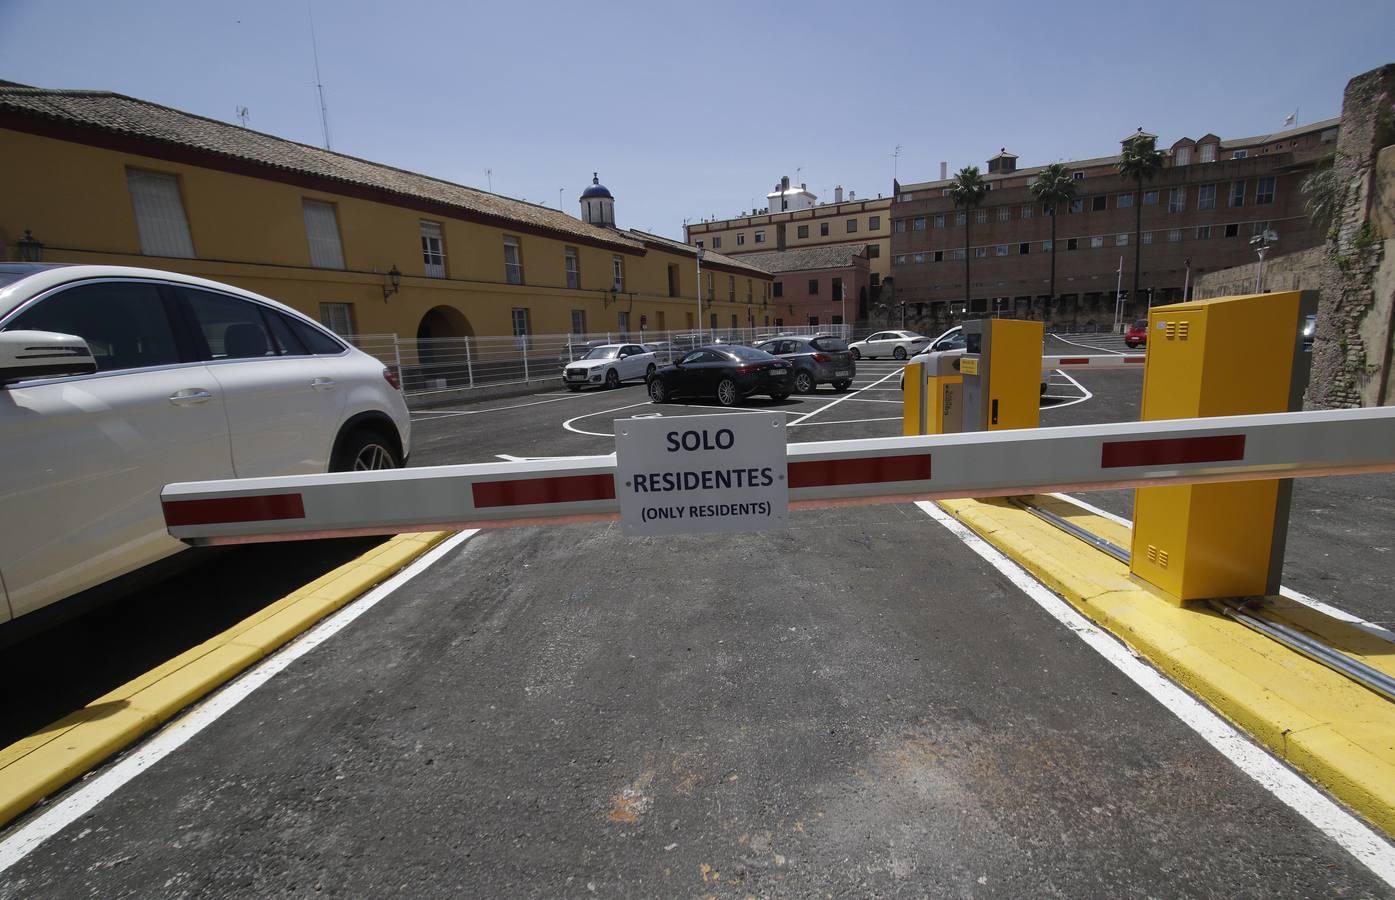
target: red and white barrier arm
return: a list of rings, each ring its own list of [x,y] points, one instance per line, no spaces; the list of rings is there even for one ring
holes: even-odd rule
[[[1042,370],[1090,368],[1099,369],[1110,369],[1142,367],[1147,359],[1145,354],[1103,354],[1099,355],[1063,356],[1043,356]]]
[[[1005,496],[1032,493],[1395,471],[1395,407],[1372,408],[793,444],[786,449],[791,508],[928,499]],[[161,494],[170,535],[200,545],[482,527],[617,519],[614,455],[595,457],[171,484]]]

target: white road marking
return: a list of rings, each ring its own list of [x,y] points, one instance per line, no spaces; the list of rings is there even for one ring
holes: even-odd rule
[[[578,459],[592,459],[601,454],[578,455],[562,456],[543,456],[523,457],[506,454],[496,454],[497,457],[506,461],[516,462],[539,461],[573,460]]]
[[[1395,888],[1395,847],[1308,782],[1156,670],[1134,657],[1127,647],[1085,618],[1032,576],[933,503],[919,500],[915,505],[946,528],[1000,572],[1047,612],[1177,717],[1238,768],[1338,844],[1387,884]]]
[[[1041,408],[1044,410],[1059,409],[1087,401],[1093,397],[1092,393],[1076,380],[1068,374],[1060,370],[1056,370],[1058,373],[1078,389],[1083,394],[1080,397],[1068,400],[1067,402]]]
[[[833,420],[814,422],[804,422],[787,425],[787,428],[792,427],[802,427],[832,425],[853,424],[868,422],[889,421],[903,421],[904,416],[895,416],[845,420]]]
[[[840,403],[853,398],[863,391],[867,390],[888,379],[899,372],[899,368],[893,370],[868,386],[843,395],[823,406],[787,423],[787,427],[796,425],[811,417],[827,410]]]
[[[1099,350],[1118,355],[1128,355],[1123,351],[1112,350],[1108,348],[1095,346],[1071,341],[1059,335],[1053,334],[1049,336],[1070,345],[1088,349]]]
[[[6,835],[0,843],[0,875],[8,870],[49,839],[201,732],[298,659],[304,656],[478,532],[472,529],[457,534],[438,544],[396,575],[329,617],[169,724],[124,757]]]
[[[1333,618],[1356,626],[1375,637],[1395,643],[1395,633],[1385,627],[1361,618],[1296,590],[1280,585],[1280,595],[1318,611]],[[1132,521],[1107,511],[1069,494],[1053,493],[1048,495],[1073,504],[1087,511],[1132,529]]]
[[[420,413],[413,413],[413,421],[427,419],[419,417],[428,417],[432,419],[462,416],[517,409],[565,400],[577,399],[586,395],[579,393],[570,394],[545,400],[507,406],[476,410],[454,410],[438,411],[425,410]]]
[[[603,437],[614,437],[613,433],[604,433],[589,431],[575,427],[571,424],[582,419],[621,411],[651,404],[650,399],[645,401],[611,409],[576,416],[563,422],[562,427],[567,430],[583,435]]]

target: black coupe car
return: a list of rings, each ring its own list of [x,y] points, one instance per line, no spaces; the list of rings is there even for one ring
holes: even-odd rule
[[[715,397],[722,406],[735,406],[742,398],[757,394],[767,394],[777,400],[787,399],[793,389],[792,368],[789,363],[764,351],[750,347],[734,345],[712,345],[695,349],[683,355],[675,364],[658,369],[649,382],[649,395],[654,402],[661,403],[677,397]]]

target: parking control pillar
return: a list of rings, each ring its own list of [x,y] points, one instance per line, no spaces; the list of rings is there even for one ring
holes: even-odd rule
[[[925,361],[908,364],[904,371],[903,435],[912,435],[958,433],[961,429],[962,380],[959,363],[965,351],[958,349],[927,354]]]

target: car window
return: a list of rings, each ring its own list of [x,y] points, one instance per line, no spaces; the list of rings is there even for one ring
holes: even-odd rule
[[[757,345],[757,348],[773,354],[779,353],[779,342],[767,341]]]
[[[262,306],[260,310],[271,332],[280,355],[308,355],[309,351],[302,340],[292,329],[291,320],[278,311]]]
[[[8,322],[4,330],[37,330],[76,335],[85,339],[91,349],[99,372],[173,364],[183,361],[169,316],[158,287],[154,284],[134,282],[99,282],[75,286],[46,297]]]
[[[257,304],[230,296],[192,288],[180,288],[207,346],[209,357],[215,360],[257,358],[279,355],[278,347],[270,332]]]
[[[628,345],[625,349],[629,355],[635,355],[645,352],[640,346]]]
[[[815,349],[823,351],[834,352],[847,351],[848,347],[847,343],[841,339],[832,337],[822,337],[811,341],[811,346]]]
[[[601,359],[611,359],[616,357],[618,351],[616,347],[610,346],[601,346],[590,350],[581,358],[590,360]]]
[[[888,339],[888,333],[877,333],[872,335],[865,340],[870,341],[878,341]]]
[[[744,361],[752,361],[767,360],[773,358],[771,354],[756,348],[740,346],[730,346],[727,350],[725,355]]]
[[[1147,326],[1147,319],[1141,319],[1134,322],[1133,327],[1140,330],[1146,330]]]
[[[705,351],[691,351],[683,357],[679,362],[683,364],[695,363],[704,361]]]
[[[338,355],[344,352],[345,346],[329,334],[297,317],[274,311],[272,313],[279,315],[312,354],[319,355]]]

